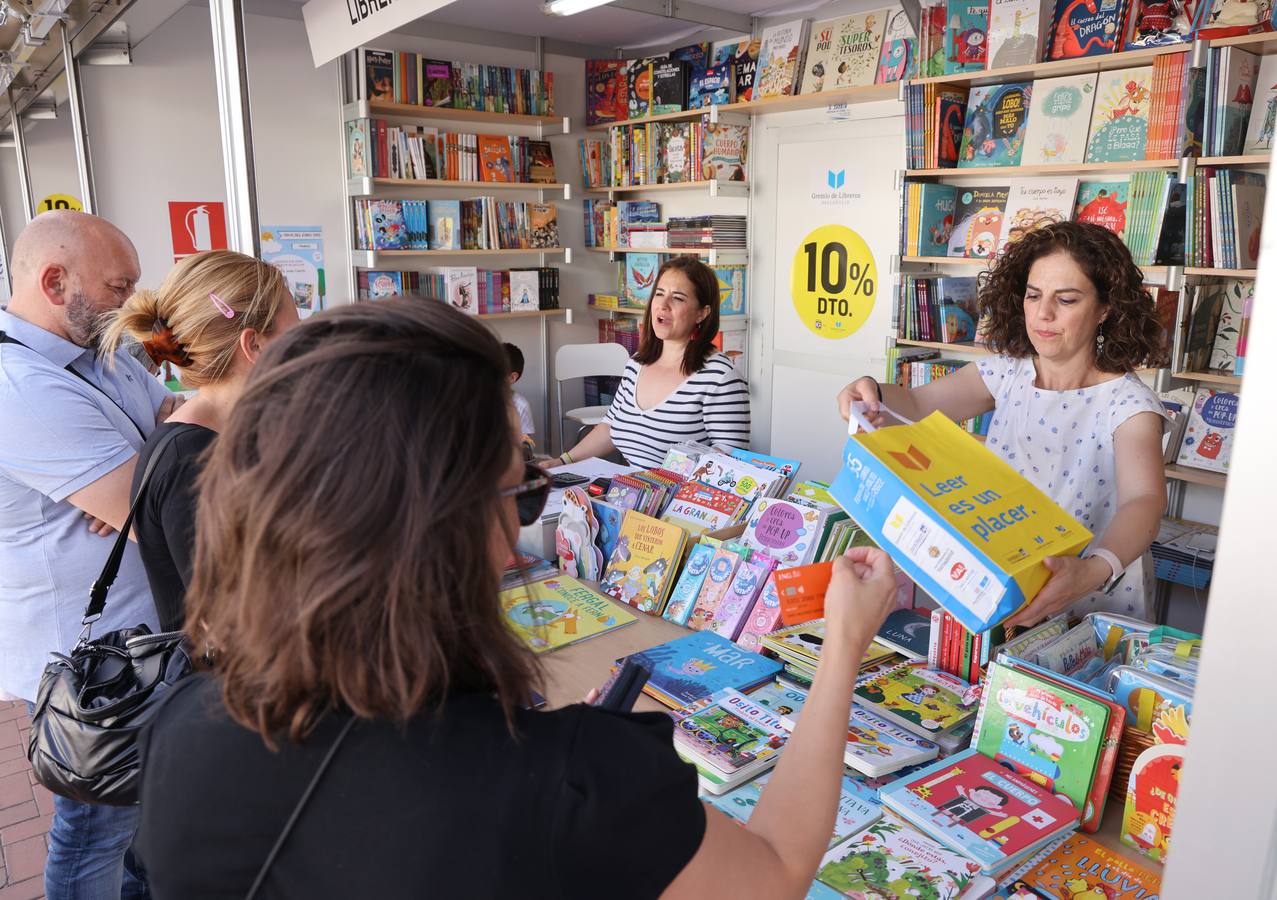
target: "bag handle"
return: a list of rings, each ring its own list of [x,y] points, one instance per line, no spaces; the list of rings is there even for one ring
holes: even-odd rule
[[[353,714],[333,742],[297,803],[271,849],[248,892],[244,900],[253,900],[262,886],[269,871],[308,802],[344,740],[358,719]]]
[[[179,430],[175,428],[164,435],[156,445],[149,459],[128,513],[105,565],[102,571],[91,587],[89,602],[82,621],[83,629],[80,640],[87,640],[91,625],[100,618],[105,606],[107,594],[117,576],[128,540],[128,536],[136,514],[144,498],[151,476],[168,445],[177,437]]]

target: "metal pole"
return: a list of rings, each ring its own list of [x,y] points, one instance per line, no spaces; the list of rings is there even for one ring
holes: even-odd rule
[[[12,88],[8,88],[6,92],[10,108],[12,127],[19,179],[19,187],[25,220],[28,224],[34,216],[34,207],[26,147],[21,118],[16,109]]]
[[[74,54],[67,24],[63,21],[61,28],[62,48],[72,128],[80,185],[80,199],[84,213],[96,213],[96,200],[88,135],[81,89],[79,63]]]
[[[252,135],[244,33],[242,0],[210,0],[215,72],[218,91],[219,115],[226,180],[226,208],[228,240],[232,249],[255,256],[259,255],[260,250],[252,144]]]

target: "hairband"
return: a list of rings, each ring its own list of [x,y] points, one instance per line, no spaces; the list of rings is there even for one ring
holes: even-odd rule
[[[235,311],[227,304],[215,293],[209,292],[209,298],[221,314],[228,319],[232,319],[235,315]]]
[[[193,361],[185,349],[178,340],[165,320],[157,318],[152,327],[152,339],[142,341],[142,345],[152,360],[158,365],[168,362],[183,368],[191,366]]]

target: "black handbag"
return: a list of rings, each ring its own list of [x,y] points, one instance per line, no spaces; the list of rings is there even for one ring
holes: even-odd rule
[[[81,802],[124,806],[137,803],[140,771],[137,737],[173,685],[193,670],[192,659],[183,631],[154,633],[145,625],[113,631],[93,641],[90,630],[105,608],[107,594],[118,573],[134,518],[140,507],[153,471],[168,445],[179,432],[175,429],[162,437],[150,457],[126,519],[102,572],[92,587],[79,641],[69,656],[55,653],[43,671],[33,718],[27,755],[38,781],[56,794]]]

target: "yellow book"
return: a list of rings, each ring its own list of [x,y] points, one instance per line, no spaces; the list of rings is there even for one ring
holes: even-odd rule
[[[658,520],[629,509],[623,519],[617,542],[605,572],[601,587],[611,597],[652,615],[661,615],[673,585],[687,541],[687,531],[675,525]]]
[[[501,592],[499,598],[507,621],[512,630],[536,652],[550,651],[612,630],[633,623],[637,618],[570,576],[558,575],[539,582],[514,587]]]

